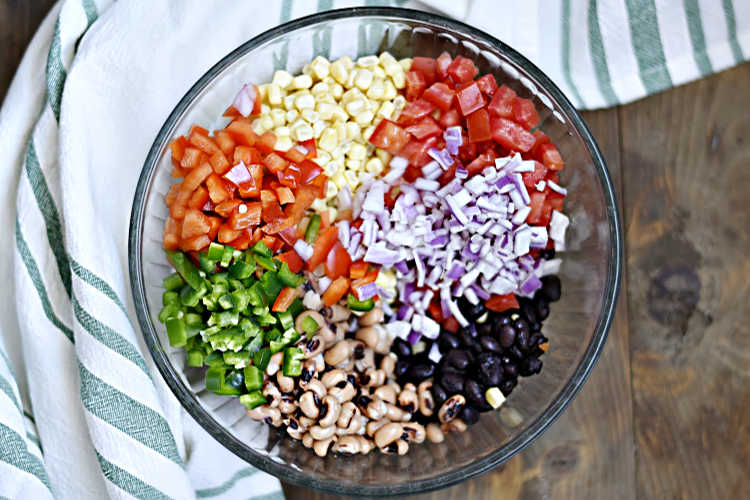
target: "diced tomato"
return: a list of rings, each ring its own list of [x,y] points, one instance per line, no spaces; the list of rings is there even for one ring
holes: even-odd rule
[[[305,155],[307,159],[312,159],[317,157],[317,148],[315,143],[315,139],[310,139],[302,142],[299,144],[309,152]]]
[[[261,113],[262,100],[261,98],[260,91],[257,85],[252,84],[255,92],[255,98],[252,111],[251,110],[251,115],[257,115]]]
[[[494,76],[495,75],[487,74],[476,80],[476,82],[483,93],[489,97],[492,97],[498,88],[497,82]]]
[[[494,94],[492,99],[488,107],[488,111],[495,116],[506,118],[511,118],[513,115],[513,106],[516,96],[516,92],[506,85],[501,85]]]
[[[564,162],[556,146],[550,143],[546,143],[539,146],[537,153],[544,165],[551,170],[556,171],[562,170],[564,167]]]
[[[488,151],[478,156],[470,163],[466,167],[469,177],[471,177],[481,172],[489,166],[493,166],[496,158],[494,152]]]
[[[221,152],[221,150],[213,139],[209,137],[207,131],[200,127],[195,126],[191,129],[188,140],[191,144],[210,156],[217,152]]]
[[[246,250],[250,246],[252,239],[251,234],[249,230],[243,230],[239,236],[229,244],[237,250]]]
[[[405,95],[407,101],[413,101],[419,98],[425,90],[427,84],[425,77],[421,72],[415,71],[408,71],[405,78],[406,82]]]
[[[222,175],[228,171],[232,166],[227,159],[225,155],[220,151],[218,151],[209,158],[209,162],[213,169],[216,174]]]
[[[283,242],[271,235],[265,234],[260,240],[270,249],[272,253],[276,253],[277,250],[282,246]]]
[[[233,118],[237,117],[241,116],[240,115],[239,111],[232,105],[230,105],[224,112],[221,116]]]
[[[466,116],[485,106],[486,102],[479,87],[476,82],[472,82],[457,90],[456,97],[459,107],[463,116]]]
[[[246,165],[257,164],[261,163],[262,159],[260,153],[256,148],[247,146],[237,146],[234,151],[233,156],[233,164],[238,164],[236,163],[242,162]]]
[[[422,98],[438,107],[439,108],[444,111],[448,111],[451,107],[455,94],[454,90],[444,83],[440,82],[436,82],[424,91]]]
[[[476,143],[473,143],[468,140],[468,136],[465,130],[462,133],[462,144],[459,148],[459,160],[464,164],[472,162],[478,155],[477,151],[477,147]]]
[[[441,323],[444,319],[442,313],[442,309],[438,301],[432,300],[427,308],[430,315],[436,322]]]
[[[183,153],[182,158],[180,162],[180,166],[187,169],[193,168],[197,166],[202,162],[205,155],[203,152],[196,148],[190,147],[186,147]]]
[[[523,152],[527,152],[533,146],[535,139],[533,135],[526,130],[520,125],[508,119],[498,117],[491,120],[492,138],[502,146],[509,150]]]
[[[543,144],[550,143],[550,138],[545,133],[540,130],[535,130],[532,135],[534,136],[535,142],[530,151],[534,156],[537,160],[541,161],[541,157],[538,153],[538,148]]]
[[[230,198],[230,193],[225,189],[223,180],[214,173],[208,176],[206,180],[206,186],[208,189],[208,193],[211,200],[214,204],[219,204]]]
[[[217,130],[214,135],[214,139],[221,151],[226,155],[230,155],[234,149],[236,145],[235,141],[231,134],[225,130]]]
[[[200,211],[193,208],[186,210],[184,219],[182,225],[181,239],[186,240],[198,235],[207,234],[210,228],[210,225],[205,215]]]
[[[309,183],[322,174],[323,170],[318,164],[311,160],[304,160],[300,166],[301,170],[301,176],[300,178],[302,183],[305,184]]]
[[[450,168],[440,174],[437,180],[442,187],[455,178],[457,168],[457,164],[455,162]]]
[[[468,82],[474,79],[478,73],[478,69],[472,60],[462,56],[457,56],[447,69],[447,73],[454,83],[457,84]]]
[[[314,187],[316,190],[315,192],[317,197],[322,198],[324,197],[327,191],[327,187],[328,177],[324,175],[319,175],[313,179],[309,184],[310,187]]]
[[[354,280],[362,278],[365,276],[369,268],[369,264],[364,261],[357,261],[352,263],[350,267],[349,272],[350,278]]]
[[[180,188],[174,201],[169,208],[171,217],[175,219],[180,220],[184,218],[188,202],[191,196],[192,196],[193,190],[185,188],[184,183],[180,187]]]
[[[272,312],[285,312],[297,296],[297,289],[290,287],[284,287],[276,299],[272,307]]]
[[[313,247],[313,254],[307,262],[307,269],[311,271],[315,269],[319,265],[324,262],[329,252],[338,240],[338,228],[335,226],[331,226],[320,231]]]
[[[324,293],[322,299],[324,304],[328,307],[330,307],[335,304],[347,294],[350,283],[348,278],[343,277],[339,277],[331,283]]]
[[[255,197],[259,196],[260,191],[263,181],[263,166],[259,164],[249,164],[247,168],[252,178],[252,182],[247,182],[240,186],[239,189],[240,196],[247,198]]]
[[[326,259],[324,267],[325,273],[327,277],[333,280],[339,277],[347,275],[351,264],[351,258],[346,250],[341,243],[337,241],[332,248]]]
[[[531,210],[526,219],[527,223],[536,225],[541,223],[544,218],[544,208],[546,193],[542,192],[534,191],[529,193],[530,197],[530,204]]]
[[[377,147],[385,150],[394,155],[399,153],[402,148],[406,145],[409,140],[409,135],[404,129],[395,123],[383,118],[375,129],[370,137],[369,142]]]
[[[461,118],[459,111],[455,109],[451,109],[446,111],[442,114],[440,118],[439,123],[442,127],[447,128],[453,126],[459,125]]]
[[[213,173],[213,169],[209,163],[205,162],[200,165],[192,169],[184,178],[182,184],[182,189],[186,189],[192,192],[210,175]]]
[[[171,217],[168,217],[165,223],[163,234],[163,245],[166,250],[174,250],[179,248],[181,228],[178,222]]]
[[[286,262],[289,267],[290,271],[294,273],[298,273],[302,270],[304,263],[297,253],[293,249],[288,251],[280,254],[274,257],[282,262]]]
[[[185,169],[181,167],[178,165],[173,165],[173,168],[171,174],[170,174],[172,178],[183,178],[189,171],[189,169]]]
[[[485,306],[489,309],[496,312],[502,312],[511,309],[518,309],[519,305],[515,294],[511,293],[504,295],[500,295],[494,294],[485,302]]]
[[[562,211],[564,202],[565,196],[559,193],[549,190],[544,203],[550,207],[550,217],[553,210]]]
[[[187,207],[194,209],[201,210],[205,203],[209,200],[209,196],[208,191],[205,187],[199,186],[192,194],[188,202]]]
[[[287,187],[283,186],[275,189],[279,203],[283,205],[294,202],[295,198],[292,190]]]
[[[216,239],[218,232],[219,228],[223,222],[221,217],[213,216],[206,216],[209,222],[210,228],[208,234],[208,236],[212,241]]]
[[[402,153],[402,156],[407,157],[411,165],[418,167],[422,167],[432,160],[428,153],[429,149],[436,146],[438,139],[433,136],[421,141],[414,140],[409,143]],[[421,176],[421,170],[418,175]]]
[[[442,52],[436,60],[436,73],[438,78],[442,80],[448,77],[448,69],[453,62],[452,58],[448,52]]]
[[[443,321],[442,326],[444,329],[452,333],[455,333],[459,331],[460,325],[457,321],[456,319],[451,316]]]
[[[547,173],[546,180],[548,181],[552,181],[559,185],[559,177],[557,173],[557,171],[548,170],[548,175]]]
[[[254,146],[258,140],[258,136],[252,128],[251,121],[249,118],[239,117],[233,120],[226,128],[226,130],[237,143],[248,146]]]
[[[265,221],[270,223],[264,227],[264,231],[268,234],[275,234],[297,225],[304,215],[306,210],[310,207],[317,196],[317,187],[306,185],[300,187],[295,195],[295,202],[287,206],[282,216],[269,221]],[[263,209],[265,218],[265,204]],[[278,204],[274,202],[277,208]]]
[[[540,119],[538,114],[532,101],[528,99],[517,97],[514,101],[512,106],[513,118],[515,121],[523,126],[528,130],[535,128],[539,125]]]
[[[536,185],[536,184],[542,180],[544,180],[547,174],[547,168],[541,163],[537,161],[534,161],[535,167],[533,172],[528,172],[522,173],[523,182],[529,189],[533,189]]]
[[[437,61],[433,58],[416,56],[412,60],[410,71],[414,71],[419,72],[423,75],[427,85],[431,84],[436,80],[437,70]]]
[[[489,114],[485,108],[481,108],[466,116],[469,141],[472,142],[478,142],[490,140],[492,138],[490,128],[490,121]]]
[[[261,135],[256,144],[256,147],[264,154],[268,154],[273,152],[276,141],[276,136],[272,131],[267,131]]]
[[[214,211],[222,217],[227,219],[232,213],[243,201],[236,199],[230,199],[220,203],[215,206]]]
[[[204,235],[198,235],[192,238],[187,239],[183,239],[180,243],[180,248],[184,251],[199,251],[209,246],[210,242],[211,242],[207,235],[203,234]]]
[[[419,141],[429,137],[441,134],[443,130],[431,116],[425,116],[418,122],[406,128],[406,131],[415,136]],[[489,128],[489,120],[488,122],[488,130]]]
[[[275,152],[282,156],[287,160],[292,163],[300,164],[306,157],[306,154],[296,147],[293,147],[284,152]]]
[[[168,192],[165,196],[165,203],[169,208],[173,204],[180,190],[180,184],[172,184]]]
[[[184,155],[185,150],[188,146],[188,140],[183,136],[179,136],[170,143],[170,148],[173,159],[179,163],[182,159]]]
[[[228,220],[230,227],[235,230],[245,229],[260,224],[261,220],[261,202],[245,202],[233,210]],[[242,210],[242,206],[247,207],[243,214]]]
[[[237,238],[241,235],[242,231],[238,230],[233,230],[226,221],[225,223],[221,225],[218,231],[218,238],[219,242],[224,243],[229,243]]]
[[[272,152],[267,154],[263,160],[263,164],[273,173],[276,173],[284,170],[289,164],[289,162],[277,154]]]
[[[408,183],[412,183],[418,178],[422,177],[422,173],[421,168],[414,165],[409,165],[402,176],[403,179]]]
[[[435,108],[434,104],[421,98],[408,103],[399,116],[398,123],[402,125],[408,125],[433,112]]]

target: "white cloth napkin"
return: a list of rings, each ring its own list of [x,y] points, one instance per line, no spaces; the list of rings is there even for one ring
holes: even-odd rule
[[[0,112],[0,147],[7,159],[0,171],[0,229],[7,244],[0,246],[0,273],[8,281],[0,294],[0,498],[191,498],[282,497],[279,481],[245,464],[212,439],[184,412],[155,369],[135,324],[127,270],[127,234],[133,193],[146,153],[161,124],[184,93],[211,65],[242,42],[277,24],[315,11],[361,4],[345,0],[238,2],[194,0],[132,0],[110,4],[110,0],[61,0],[47,17],[29,47]],[[439,10],[494,34],[538,63],[578,106],[589,108],[625,102],[740,62],[750,55],[750,2],[743,0],[556,0],[481,1],[433,0],[424,4],[395,0],[364,2]]]

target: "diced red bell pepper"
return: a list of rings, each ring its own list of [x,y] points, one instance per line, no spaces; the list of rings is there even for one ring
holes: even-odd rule
[[[184,178],[182,184],[182,189],[185,189],[191,192],[201,185],[206,178],[213,173],[213,169],[208,162],[205,162],[200,165],[192,169]]]
[[[182,159],[184,155],[185,150],[188,146],[188,140],[183,136],[179,136],[170,143],[170,148],[173,160],[175,160],[179,163]]]
[[[310,139],[299,144],[308,151],[306,155],[306,159],[312,159],[317,157],[317,148],[315,143],[315,139]]]
[[[274,194],[273,204],[269,203],[270,210],[274,210],[272,220],[263,220],[269,223],[263,229],[266,234],[276,234],[288,229],[297,225],[304,215],[306,210],[310,207],[317,196],[317,186],[302,185],[295,194],[295,202],[287,206],[284,212],[279,215],[275,211],[278,206]],[[265,204],[264,209],[263,217],[265,217]]]
[[[281,172],[289,166],[289,162],[277,154],[273,152],[267,154],[263,160],[263,164],[273,173]]]
[[[183,178],[189,171],[188,169],[184,169],[178,164],[175,165],[175,161],[174,159],[172,160],[173,164],[173,168],[171,173],[170,174],[172,178]]]
[[[486,102],[479,87],[476,82],[471,82],[457,90],[456,97],[459,107],[463,116],[466,116],[485,106]]]
[[[327,256],[324,266],[325,273],[327,277],[333,280],[339,277],[347,275],[351,264],[351,258],[348,252],[338,240],[336,242]]]
[[[261,220],[261,213],[262,209],[261,202],[245,202],[234,209],[228,221],[231,228],[237,230],[246,229],[260,224]],[[243,214],[242,206],[246,207]]]
[[[516,92],[506,85],[502,84],[496,91],[488,107],[488,110],[492,115],[505,118],[511,118],[513,115],[513,106],[516,96]]]
[[[292,191],[289,187],[283,186],[275,189],[280,204],[283,205],[294,202],[295,198]]]
[[[307,159],[300,164],[301,171],[301,175],[300,179],[302,184],[307,184],[311,182],[323,173],[323,169],[318,164],[311,160]]]
[[[472,60],[462,56],[457,56],[450,65],[447,70],[448,75],[455,84],[459,84],[471,81],[475,78],[478,73],[478,69]]]
[[[369,268],[369,264],[367,262],[359,260],[351,264],[349,271],[350,278],[354,280],[362,278],[365,276]]]
[[[414,140],[409,142],[409,143],[404,149],[401,155],[409,159],[410,164],[417,167],[421,167],[433,160],[428,153],[429,149],[436,146],[439,138],[433,136],[421,141]],[[421,170],[418,175],[421,176]]]
[[[494,294],[485,302],[485,306],[489,309],[496,312],[502,312],[511,309],[515,309],[520,308],[515,294],[510,293],[505,295],[500,295]]]
[[[245,165],[256,164],[260,164],[262,160],[260,153],[257,149],[253,147],[245,146],[240,145],[235,148],[233,155],[234,164],[241,162],[245,163]]]
[[[508,119],[498,117],[491,120],[492,138],[502,146],[509,150],[521,152],[528,152],[536,140],[533,135],[526,130],[520,125]]]
[[[230,170],[232,165],[230,164],[225,155],[220,151],[218,151],[209,158],[209,162],[213,169],[216,174],[221,175],[225,174],[229,170]]]
[[[180,248],[184,251],[199,251],[209,246],[210,240],[207,235],[203,234],[187,239],[183,239],[180,243]]]
[[[445,320],[442,314],[442,310],[441,306],[438,301],[432,300],[429,305],[427,309],[430,315],[436,322],[441,323]]]
[[[221,152],[221,150],[213,139],[209,137],[207,131],[201,127],[193,126],[189,135],[188,140],[191,144],[210,156],[217,152]]]
[[[301,181],[302,173],[300,167],[296,164],[290,164],[286,169],[277,173],[278,178],[281,185],[293,189],[297,189],[298,186],[302,184],[302,179]]]
[[[443,80],[448,77],[448,69],[453,62],[452,58],[448,52],[442,52],[436,60],[436,75],[439,79]]]
[[[535,188],[536,184],[545,179],[548,170],[543,164],[537,161],[534,161],[535,167],[533,172],[526,172],[522,173],[523,183],[530,189]]]
[[[179,248],[181,228],[179,223],[170,216],[166,220],[163,233],[163,245],[166,250],[174,250]]]
[[[401,127],[395,123],[384,118],[375,129],[370,137],[369,142],[377,147],[385,150],[394,155],[399,153],[409,140],[409,134]]]
[[[490,121],[489,114],[485,108],[480,108],[466,117],[469,141],[473,143],[490,140],[492,138],[490,126]]]
[[[330,307],[335,304],[344,297],[349,290],[350,283],[348,278],[343,277],[339,277],[331,283],[324,293],[322,299],[324,304],[328,307]]]
[[[408,102],[418,99],[424,91],[427,85],[425,77],[421,72],[415,71],[408,71],[405,78],[406,82],[405,96]]]
[[[180,166],[183,168],[190,169],[196,167],[204,161],[205,153],[196,148],[187,146],[184,150],[180,163]]]
[[[201,211],[202,208],[209,199],[209,194],[207,189],[203,186],[199,186],[193,193],[190,198],[187,204],[188,208],[196,209]]]
[[[524,126],[527,130],[531,130],[539,125],[540,119],[538,114],[532,101],[528,99],[517,97],[514,101],[512,106],[513,118],[516,122]]]
[[[425,139],[425,138],[442,134],[443,130],[431,116],[425,116],[418,122],[410,126],[406,127],[406,131],[412,134],[416,139],[421,140]],[[489,119],[486,127],[489,129]]]
[[[437,72],[437,63],[435,58],[415,56],[412,60],[410,71],[414,71],[419,72],[423,75],[427,85],[431,84],[436,80]]]
[[[447,128],[453,126],[459,125],[461,121],[461,116],[458,110],[452,108],[442,113],[440,118],[439,123],[442,127]]]
[[[214,135],[215,135],[214,139],[220,149],[224,155],[230,155],[236,147],[236,142],[232,136],[228,131],[224,130],[217,130]]]
[[[409,103],[400,114],[397,122],[402,125],[408,125],[433,112],[435,108],[434,104],[422,98],[420,98]]]
[[[180,190],[180,184],[172,184],[168,192],[165,196],[165,203],[169,208],[173,204]]]
[[[221,217],[213,216],[206,216],[209,222],[210,228],[208,234],[209,240],[214,241],[217,237],[218,231],[223,221]]]
[[[249,146],[254,146],[258,139],[258,136],[252,128],[251,121],[249,118],[241,117],[236,117],[225,129],[238,144]]]
[[[272,307],[272,312],[283,312],[287,310],[297,296],[297,292],[296,288],[288,287],[284,287],[276,299]]]
[[[273,132],[267,131],[261,135],[256,144],[256,147],[264,154],[273,153],[276,141],[276,136]]]
[[[235,249],[238,250],[246,250],[251,245],[252,237],[249,230],[243,230],[239,236],[229,244]]]
[[[306,154],[302,151],[296,147],[293,147],[284,152],[275,152],[282,156],[287,160],[292,163],[300,164],[306,157]]]
[[[456,92],[446,84],[441,82],[436,82],[424,91],[422,98],[438,107],[439,108],[444,111],[448,111],[451,107]]]
[[[307,269],[311,271],[315,269],[319,265],[324,262],[329,252],[338,240],[338,228],[335,226],[331,226],[320,231],[316,240],[313,246],[313,254],[307,262]]]
[[[290,271],[294,273],[298,273],[303,269],[304,262],[293,249],[275,256],[275,258],[283,262],[286,262],[289,267]]]
[[[487,74],[476,80],[476,81],[480,89],[483,93],[489,97],[492,97],[498,88],[497,82],[493,74]]]
[[[546,143],[539,146],[537,150],[538,157],[540,157],[543,164],[549,169],[554,171],[558,171],[564,169],[564,161],[557,148],[554,144]]]

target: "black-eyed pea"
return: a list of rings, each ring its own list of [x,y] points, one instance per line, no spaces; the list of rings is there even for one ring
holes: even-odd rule
[[[298,408],[298,403],[296,399],[290,394],[282,394],[278,407],[283,415],[287,415],[292,413]]]
[[[346,338],[336,343],[325,352],[324,359],[328,365],[335,366],[346,361],[352,355],[352,345]]]
[[[361,358],[357,359],[356,347],[354,353],[355,355],[355,362],[354,366],[358,372],[364,372],[366,369],[375,367],[374,351],[369,348],[364,348]]]
[[[360,441],[357,436],[353,435],[345,435],[340,437],[333,446],[331,451],[346,454],[350,454],[350,455],[359,453],[361,449],[361,445]]]
[[[341,405],[341,410],[336,425],[340,428],[347,428],[350,424],[355,416],[361,415],[359,409],[352,401],[347,401]]]
[[[337,399],[333,395],[328,395],[323,398],[318,418],[319,418],[319,425],[323,427],[333,427],[340,415],[341,411],[341,405]]]
[[[316,455],[320,457],[325,457],[333,444],[334,444],[336,440],[336,436],[332,436],[323,440],[316,440],[313,445],[313,449]]]
[[[315,425],[310,428],[309,431],[314,440],[322,440],[327,439],[335,435],[336,431],[335,426],[323,427],[319,425]]]
[[[366,327],[381,323],[382,323],[384,318],[384,313],[381,307],[375,307],[363,315],[359,319],[359,324]]]
[[[330,323],[338,323],[348,319],[350,317],[351,313],[349,309],[338,304],[334,304],[334,305],[326,309],[326,316]]]
[[[304,339],[300,341],[297,345],[302,351],[305,359],[309,359],[323,352],[326,345],[325,341],[323,339],[320,335],[315,335],[309,339]]]
[[[274,353],[270,358],[269,362],[266,369],[266,374],[270,376],[274,376],[279,370],[281,366],[283,359],[283,352]]]
[[[374,444],[372,440],[365,437],[365,436],[360,435],[356,436],[360,442],[360,454],[367,454],[375,448]]]
[[[343,370],[348,373],[352,373],[354,371],[355,367],[355,361],[352,357],[348,358],[343,362],[336,365],[336,367]]]
[[[328,394],[336,398],[340,404],[342,404],[353,399],[356,394],[356,390],[352,384],[348,380],[342,388],[339,384],[331,388],[328,390]]]
[[[432,381],[424,381],[418,386],[417,391],[420,412],[425,416],[430,416],[434,413],[435,405],[431,389],[432,389]]]
[[[338,323],[335,328],[334,338],[333,342],[328,345],[332,345],[345,339],[347,331],[347,327],[346,323]]]
[[[336,341],[336,334],[329,326],[325,325],[320,328],[317,335],[323,340],[324,344],[324,348],[333,345]]]
[[[402,424],[391,422],[380,427],[374,434],[374,438],[375,444],[378,448],[382,448],[400,439],[403,431]]]
[[[467,428],[467,424],[460,419],[456,418],[448,422],[441,424],[441,429],[444,433],[453,432],[464,432]]]
[[[261,421],[278,428],[282,423],[282,415],[278,408],[271,407],[268,405],[262,405],[251,410],[246,411],[250,418],[257,421]]]
[[[396,355],[392,353],[388,353],[387,355],[383,356],[379,368],[385,373],[387,378],[393,377],[395,367],[396,359]]]
[[[283,393],[289,393],[293,391],[295,387],[295,382],[294,378],[285,376],[283,374],[280,370],[276,377],[279,390]]]
[[[307,429],[301,425],[297,419],[293,417],[288,417],[283,420],[283,424],[286,426],[286,430],[289,435],[294,439],[301,440],[305,433],[306,433]]]
[[[308,429],[316,424],[317,420],[308,417],[303,414],[298,417],[298,420],[300,424],[301,425],[306,429]]]
[[[402,390],[398,397],[398,403],[400,407],[412,414],[416,412],[419,407],[419,400],[416,392],[411,390]]]
[[[377,346],[380,340],[380,334],[376,326],[367,326],[358,329],[355,336],[356,339],[363,342],[369,347],[373,349]]]
[[[395,381],[390,381],[387,385],[393,388],[394,391],[397,395],[401,393],[402,391],[401,386]]]
[[[379,429],[383,426],[391,422],[385,418],[381,420],[370,420],[366,423],[365,428],[365,432],[368,436],[373,437],[377,431]]]
[[[347,374],[343,370],[339,369],[334,369],[327,372],[322,376],[321,381],[327,390],[328,389],[337,385],[343,382],[347,382]]]
[[[327,389],[320,379],[313,379],[309,381],[306,387],[306,391],[310,391],[314,393],[321,399],[326,395]]]
[[[302,389],[306,389],[311,380],[315,378],[318,372],[315,360],[311,359],[308,359],[303,362],[302,369],[300,376],[298,381],[299,385]]]
[[[426,436],[426,431],[424,427],[420,424],[416,422],[407,422],[402,424],[403,432],[402,439],[410,443],[422,443]]]
[[[393,421],[403,422],[411,420],[411,413],[404,410],[395,405],[389,403],[385,403],[386,407],[386,414],[387,418]]]
[[[402,391],[411,391],[416,393],[417,392],[417,388],[413,383],[409,382],[410,383],[407,383],[403,386]]]
[[[267,380],[263,383],[262,390],[262,394],[266,397],[267,401],[270,399],[268,406],[276,408],[279,404],[281,399],[281,393],[279,389],[275,383],[271,380]]]
[[[444,434],[440,427],[434,423],[428,423],[425,429],[425,434],[427,439],[431,442],[436,443],[440,443],[444,441]]]
[[[301,395],[299,402],[299,406],[301,410],[304,415],[311,419],[317,419],[319,415],[320,411],[319,405],[320,399],[314,391],[308,390]]]
[[[367,405],[363,412],[367,417],[373,420],[379,420],[385,417],[387,413],[388,409],[385,402],[378,398],[373,398]]]
[[[464,407],[466,403],[464,396],[460,394],[455,394],[445,401],[438,412],[438,418],[441,423],[446,423],[452,421],[461,411]]]
[[[392,387],[388,385],[377,387],[372,395],[392,404],[395,404],[397,399],[397,395],[396,391]]]
[[[306,432],[302,437],[302,444],[307,448],[312,448],[314,443],[314,440],[309,432]]]
[[[360,378],[360,384],[366,387],[377,387],[382,386],[385,382],[385,372],[371,368],[366,370],[364,374]]]

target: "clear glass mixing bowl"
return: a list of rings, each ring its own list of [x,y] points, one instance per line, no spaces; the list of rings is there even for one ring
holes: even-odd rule
[[[389,8],[352,8],[313,15],[284,24],[248,41],[217,63],[188,91],[165,122],[151,148],[138,183],[132,211],[129,242],[130,273],[133,296],[141,329],[159,370],[188,412],[218,441],[251,464],[284,480],[302,486],[345,495],[382,496],[422,492],[448,486],[492,469],[526,447],[550,425],[581,388],[602,349],[614,311],[621,271],[621,236],[613,188],[602,157],[584,122],[564,95],[536,66],[492,36],[459,22],[423,12]],[[363,456],[319,458],[283,433],[247,418],[236,398],[217,397],[204,389],[201,370],[186,367],[184,351],[170,347],[163,325],[156,320],[161,304],[161,280],[170,270],[160,244],[166,209],[163,198],[172,181],[168,143],[178,135],[185,134],[194,122],[208,127],[222,123],[221,114],[244,82],[268,82],[277,68],[300,73],[302,66],[319,54],[332,59],[345,55],[354,58],[387,50],[397,57],[436,56],[443,51],[472,58],[483,73],[491,73],[525,97],[532,98],[541,114],[542,128],[558,146],[567,163],[561,177],[569,192],[565,209],[572,220],[562,270],[562,299],[553,305],[543,330],[550,339],[550,351],[543,356],[544,366],[540,375],[522,379],[501,410],[483,414],[480,422],[463,433],[451,433],[442,444],[413,445],[406,456],[385,455],[375,452]]]

